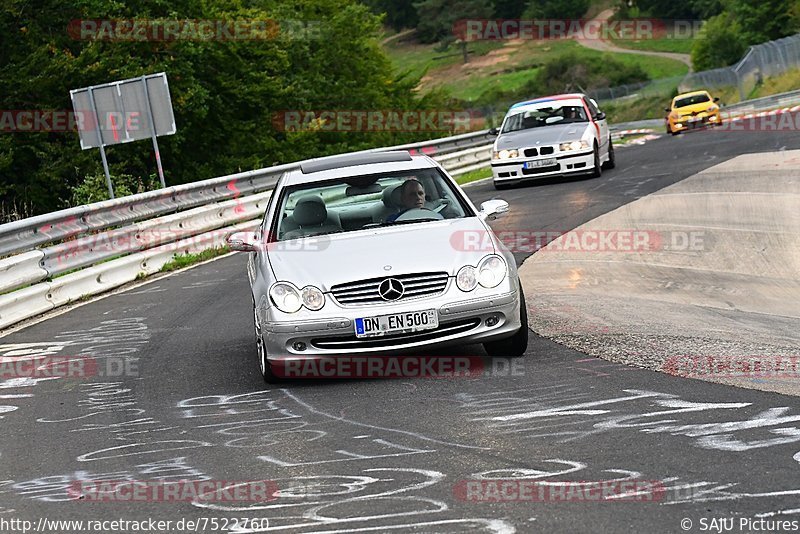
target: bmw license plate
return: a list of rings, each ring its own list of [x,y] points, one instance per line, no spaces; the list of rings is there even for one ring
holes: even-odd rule
[[[357,338],[378,337],[393,334],[406,333],[419,331],[433,329],[438,327],[438,316],[435,310],[424,310],[424,311],[400,313],[372,317],[358,318],[355,321],[355,333]]]
[[[524,164],[524,169],[531,169],[544,167],[548,167],[556,165],[557,161],[555,158],[548,158],[546,159],[529,161]]]

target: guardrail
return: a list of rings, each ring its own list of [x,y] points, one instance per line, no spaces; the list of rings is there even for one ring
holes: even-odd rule
[[[197,252],[224,245],[224,237],[233,231],[255,229],[259,224],[273,187],[282,173],[297,167],[300,161],[96,203],[0,225],[0,329],[68,303],[110,290],[156,272],[176,254]],[[402,149],[431,156],[454,176],[488,166],[494,137],[484,130],[430,141],[362,151],[371,152]],[[737,109],[755,111],[767,107],[800,101],[800,90],[738,104]],[[661,124],[660,120],[615,125],[613,135],[617,139],[647,122]]]

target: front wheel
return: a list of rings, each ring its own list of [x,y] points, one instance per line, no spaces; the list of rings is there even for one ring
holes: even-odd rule
[[[271,363],[269,361],[268,356],[263,338],[263,333],[260,326],[255,305],[254,308],[254,325],[256,345],[256,352],[261,376],[265,383],[272,384],[276,383],[280,380],[274,373]]]
[[[508,338],[497,341],[488,342],[483,344],[485,350],[490,357],[503,357],[516,358],[524,355],[527,349],[529,337],[529,332],[526,302],[522,287],[520,282],[519,290],[520,298],[520,328],[515,334]]]
[[[601,176],[602,172],[602,167],[600,162],[600,158],[599,149],[598,145],[595,142],[594,149],[594,168],[590,175],[593,178],[597,178]]]
[[[615,156],[613,143],[610,137],[609,139],[608,159],[604,166],[605,169],[614,169],[616,165],[615,162]]]

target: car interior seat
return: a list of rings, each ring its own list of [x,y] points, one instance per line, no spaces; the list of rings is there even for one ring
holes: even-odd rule
[[[322,233],[342,231],[342,227],[337,214],[328,210],[322,197],[318,195],[312,194],[300,198],[296,203],[293,213],[282,220],[281,225],[283,239],[292,239]]]

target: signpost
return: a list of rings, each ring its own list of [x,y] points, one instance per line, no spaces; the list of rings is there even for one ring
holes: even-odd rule
[[[73,107],[76,114],[81,145],[81,149],[99,148],[110,196],[114,198],[113,186],[111,182],[105,150],[105,146],[125,143],[150,137],[153,145],[161,187],[166,187],[157,139],[158,136],[175,134],[176,128],[166,74],[159,73],[70,91]]]

